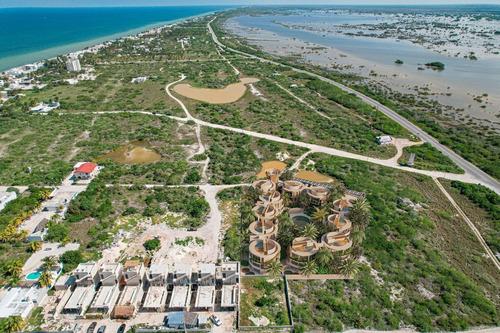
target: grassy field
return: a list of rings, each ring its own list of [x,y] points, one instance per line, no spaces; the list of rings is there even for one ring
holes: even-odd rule
[[[424,144],[416,146],[408,147],[404,148],[403,154],[397,162],[401,165],[407,165],[408,159],[409,161],[410,154],[414,153],[415,155],[414,165],[412,167],[419,169],[426,170],[433,170],[446,172],[459,173],[464,173],[464,170],[459,167],[448,157],[443,154],[438,150],[432,146],[428,143],[424,143]]]
[[[288,315],[285,293],[284,281],[281,277],[275,279],[263,277],[241,277],[241,294],[239,318],[239,326],[265,326],[290,325],[290,319]],[[261,325],[256,325],[252,319],[261,319],[265,318],[266,324],[261,321]],[[266,318],[269,322],[267,324]]]

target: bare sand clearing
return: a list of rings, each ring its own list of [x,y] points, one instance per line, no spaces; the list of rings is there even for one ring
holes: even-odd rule
[[[314,182],[323,183],[329,183],[333,182],[333,179],[329,177],[314,171],[304,170],[300,170],[294,177]]]
[[[279,170],[282,171],[286,168],[287,164],[279,161],[269,161],[267,162],[263,162],[262,164],[262,168],[260,172],[257,175],[258,178],[265,178],[266,176],[265,171],[268,169],[274,168]]]
[[[149,143],[145,141],[134,141],[129,143],[110,153],[104,155],[98,158],[97,161],[108,158],[112,159],[119,163],[132,164],[147,164],[155,162],[161,159],[161,155],[159,154],[153,149],[149,147]]]
[[[182,96],[201,101],[217,104],[221,104],[234,102],[241,98],[245,93],[247,88],[245,84],[257,83],[260,79],[252,78],[243,78],[237,83],[231,84],[222,89],[195,88],[188,84],[179,84],[174,86],[174,91]]]

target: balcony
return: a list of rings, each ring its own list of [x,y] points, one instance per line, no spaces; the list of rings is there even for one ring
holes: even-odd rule
[[[304,237],[299,237],[294,239],[290,248],[290,257],[297,260],[301,260],[301,258],[309,258],[318,252],[319,248],[318,243],[310,238]]]
[[[269,194],[276,189],[276,185],[271,181],[269,180],[261,180],[254,182],[252,185],[252,187],[256,189],[260,189],[264,194]]]
[[[288,180],[283,183],[283,191],[290,193],[292,197],[295,197],[299,195],[305,187],[305,185],[301,182],[292,180]]]
[[[251,241],[260,239],[263,240],[271,238],[269,239],[276,239],[278,231],[278,227],[275,223],[270,222],[257,221],[250,224],[249,228],[250,234],[251,232],[250,239]]]
[[[336,232],[332,232],[322,235],[322,242],[325,247],[332,251],[338,252],[339,251],[344,251],[352,247],[352,242],[349,236],[350,232],[349,231],[345,233]]]
[[[322,202],[327,201],[329,195],[329,191],[325,188],[320,186],[311,186],[313,187],[309,187],[307,190],[308,193],[311,198],[316,199],[322,201]]]
[[[340,216],[339,214],[333,214],[328,216],[328,223],[336,228],[337,228],[340,233],[344,233],[350,231],[352,224],[350,220]]]

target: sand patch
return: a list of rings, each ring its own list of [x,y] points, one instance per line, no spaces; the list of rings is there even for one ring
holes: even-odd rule
[[[246,84],[257,83],[259,80],[255,78],[243,78],[237,83],[231,84],[222,89],[195,88],[188,84],[178,84],[174,86],[174,91],[182,96],[197,100],[215,104],[222,104],[234,102],[241,98],[245,93],[247,89]]]
[[[300,170],[295,176],[295,178],[298,178],[314,182],[321,183],[329,183],[333,182],[333,179],[327,176],[314,171],[304,170]]]
[[[155,162],[161,159],[161,155],[154,150],[150,148],[148,142],[144,141],[135,141],[129,143],[110,153],[104,155],[98,158],[97,161],[108,158],[112,159],[119,163],[130,164],[147,164]]]
[[[262,164],[262,168],[260,172],[257,175],[258,178],[265,178],[266,176],[265,171],[268,169],[274,168],[279,170],[282,171],[286,168],[287,164],[284,163],[279,161],[270,161],[266,162],[263,162]]]

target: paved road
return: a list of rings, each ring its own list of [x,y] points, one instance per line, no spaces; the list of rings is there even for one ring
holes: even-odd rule
[[[292,67],[288,65],[286,66],[297,72],[307,74],[334,85],[342,89],[347,92],[354,94],[368,104],[376,108],[387,116],[401,125],[405,128],[418,136],[424,141],[429,143],[451,159],[477,182],[488,187],[500,195],[500,183],[495,179],[484,172],[445,146],[411,122],[394,111],[375,100],[357,91],[337,82],[317,74],[304,70]],[[210,25],[215,18],[207,24],[209,30],[215,43],[221,47],[236,53],[259,60],[263,62],[269,63],[280,66],[286,65],[267,59],[250,54],[230,48],[221,43]]]

